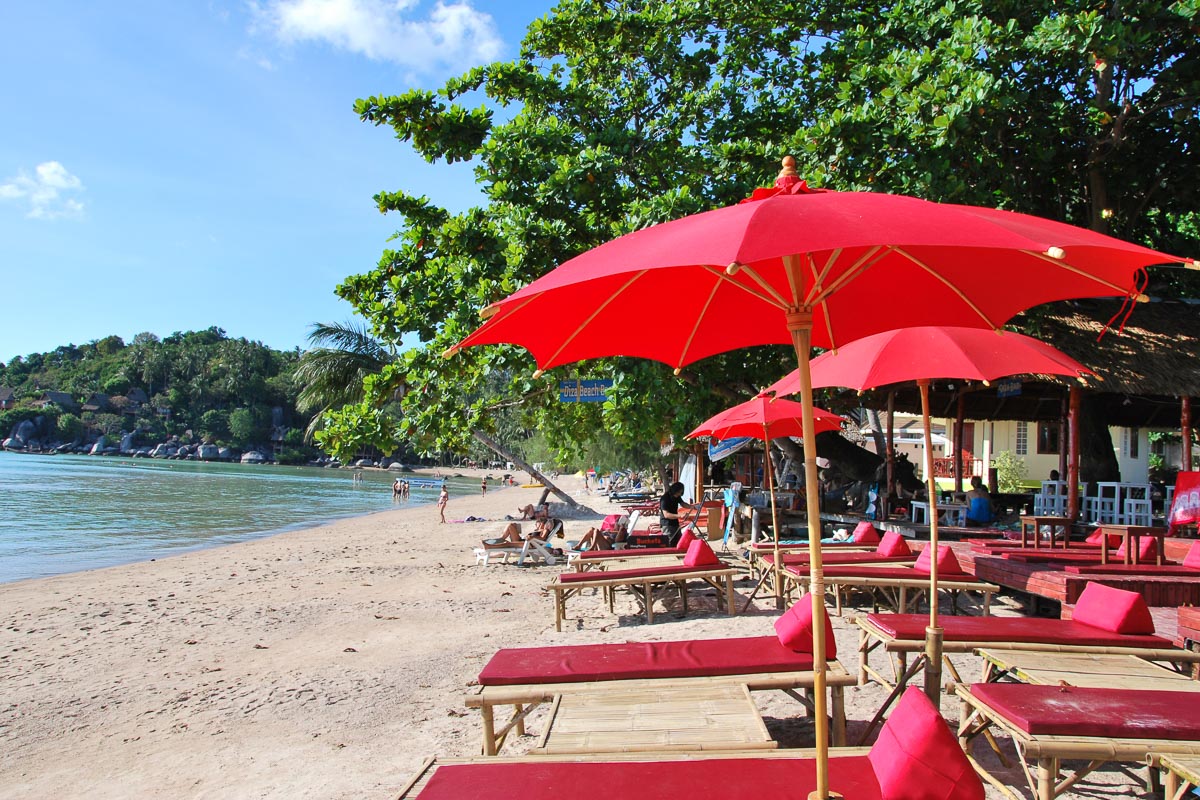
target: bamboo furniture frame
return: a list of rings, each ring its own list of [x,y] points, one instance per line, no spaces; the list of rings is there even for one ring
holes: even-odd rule
[[[654,621],[653,603],[663,593],[655,587],[674,587],[678,592],[683,605],[683,615],[687,615],[687,581],[699,580],[718,590],[718,605],[723,605],[731,617],[738,612],[734,600],[733,579],[740,571],[723,565],[718,567],[682,567],[678,570],[650,575],[614,577],[610,573],[598,572],[595,578],[564,583],[557,581],[546,588],[554,593],[555,617],[556,630],[561,632],[566,613],[566,600],[590,588],[600,588],[605,595],[610,611],[615,613],[614,600],[616,589],[627,588],[633,593],[649,623]]]
[[[741,687],[749,691],[779,690],[803,704],[808,714],[814,711],[812,693],[815,672],[809,670],[800,671],[680,678],[644,679],[613,681],[486,686],[465,698],[466,707],[480,708],[482,721],[482,753],[490,757],[498,754],[508,734],[514,731],[519,735],[525,735],[525,722],[529,715],[541,705],[572,694],[596,694],[604,691],[619,692],[641,691],[658,692],[704,689],[726,686]],[[833,746],[844,747],[846,734],[844,688],[856,685],[857,681],[837,660],[828,662],[826,676],[832,721],[831,736]],[[497,730],[494,709],[499,706],[513,706],[512,717]]]
[[[1190,791],[1200,786],[1200,757],[1177,754],[1151,754],[1149,760],[1151,769],[1161,769],[1164,776],[1162,781],[1166,800],[1183,800]]]
[[[1200,692],[1200,682],[1185,674],[1171,670],[1134,655],[1109,653],[1053,652],[1026,650],[980,648],[975,651],[983,660],[982,682],[998,682],[1006,679],[1022,683],[1046,685],[1065,685],[1087,688],[1161,690]]]
[[[865,573],[870,569],[893,566],[888,564],[864,565],[864,574],[849,576],[825,574],[825,588],[833,593],[835,613],[841,617],[843,608],[843,595],[855,590],[867,592],[871,597],[873,612],[882,604],[898,613],[908,613],[910,607],[917,608],[921,598],[930,588],[930,576],[913,570],[913,578],[873,577]],[[977,580],[960,580],[953,577],[939,578],[937,590],[950,593],[952,601],[952,609],[956,612],[958,608],[958,598],[964,592],[980,592],[983,596],[982,616],[990,615],[991,597],[1000,591],[1000,586]],[[786,595],[790,598],[792,587],[796,587],[801,593],[808,591],[810,580],[808,572],[789,567],[781,571],[787,585]]]
[[[974,739],[990,729],[1004,733],[1011,738],[1027,781],[1036,800],[1052,800],[1104,764],[1111,761],[1145,763],[1154,753],[1200,754],[1200,741],[1190,741],[1055,735],[1034,735],[1025,732],[997,711],[973,695],[969,686],[958,683],[953,689],[963,702],[958,735],[970,758],[969,748]],[[1010,797],[1014,796],[1011,790],[972,758],[972,763],[983,778]],[[1062,760],[1084,760],[1089,763],[1068,777],[1059,780]],[[1030,770],[1026,759],[1036,760],[1036,771]]]

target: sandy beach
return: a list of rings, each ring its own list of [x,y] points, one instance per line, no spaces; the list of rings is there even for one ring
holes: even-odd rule
[[[0,586],[0,798],[393,798],[427,756],[472,756],[480,750],[480,715],[463,704],[481,666],[499,647],[770,634],[776,611],[768,599],[737,618],[716,613],[715,598],[694,592],[693,612],[684,620],[667,613],[645,626],[630,598],[620,598],[616,617],[595,597],[573,601],[564,633],[554,632],[552,601],[542,590],[558,567],[477,566],[470,549],[502,529],[503,521],[439,524],[437,510],[431,505],[390,511],[225,547],[149,562]],[[495,521],[540,497],[541,489],[491,488],[487,495],[452,496],[446,518],[482,517]],[[813,728],[796,703],[778,692],[754,695],[773,735],[784,746],[811,746]],[[585,494],[582,479],[564,476],[560,485],[591,511],[566,520],[567,537],[574,538],[613,508],[604,497]],[[847,690],[847,710],[852,740],[886,694],[873,685]],[[857,668],[857,639],[844,620],[835,620],[840,657],[849,670]],[[978,675],[974,658],[960,664],[965,679]],[[518,753],[534,739],[526,736],[504,750]],[[1129,781],[1109,794],[1137,793]],[[957,714],[949,699],[942,706],[949,717]],[[740,582],[739,596],[749,593],[749,582]]]

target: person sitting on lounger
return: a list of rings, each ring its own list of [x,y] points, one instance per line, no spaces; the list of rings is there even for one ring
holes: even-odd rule
[[[606,550],[615,550],[615,544],[624,542],[627,537],[627,530],[623,524],[611,530],[603,530],[592,526],[577,543],[567,542],[571,549],[579,551]]]
[[[485,539],[482,543],[484,548],[501,548],[522,545],[525,541],[520,524],[515,522],[509,522],[500,537]]]
[[[967,527],[983,527],[991,524],[994,518],[990,494],[979,476],[975,476],[971,478],[972,489],[967,493],[966,498],[968,505],[966,516]]]
[[[527,504],[526,506],[517,508],[520,515],[519,519],[524,520],[545,519],[548,513],[546,504],[540,504],[536,506],[533,504]]]

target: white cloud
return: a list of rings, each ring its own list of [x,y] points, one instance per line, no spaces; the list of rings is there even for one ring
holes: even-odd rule
[[[84,203],[76,197],[85,189],[81,180],[56,161],[47,161],[36,166],[33,175],[22,169],[17,175],[0,184],[0,199],[26,202],[29,208],[27,217],[39,219],[50,219],[79,216],[83,213]]]
[[[459,69],[494,60],[501,54],[503,46],[492,17],[463,1],[446,3],[440,0],[425,15],[418,9],[416,0],[267,0],[255,7],[259,23],[285,43],[320,41],[374,60],[392,62],[419,72],[434,71],[444,67]]]

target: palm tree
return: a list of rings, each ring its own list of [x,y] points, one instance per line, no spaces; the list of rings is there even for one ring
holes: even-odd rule
[[[314,431],[318,429],[324,412],[361,401],[364,395],[363,380],[369,375],[377,373],[395,360],[395,353],[371,334],[364,324],[346,323],[314,323],[308,337],[312,348],[301,355],[295,374],[296,381],[303,387],[297,396],[297,409],[302,413],[314,414],[306,430],[306,439],[310,440]]]

